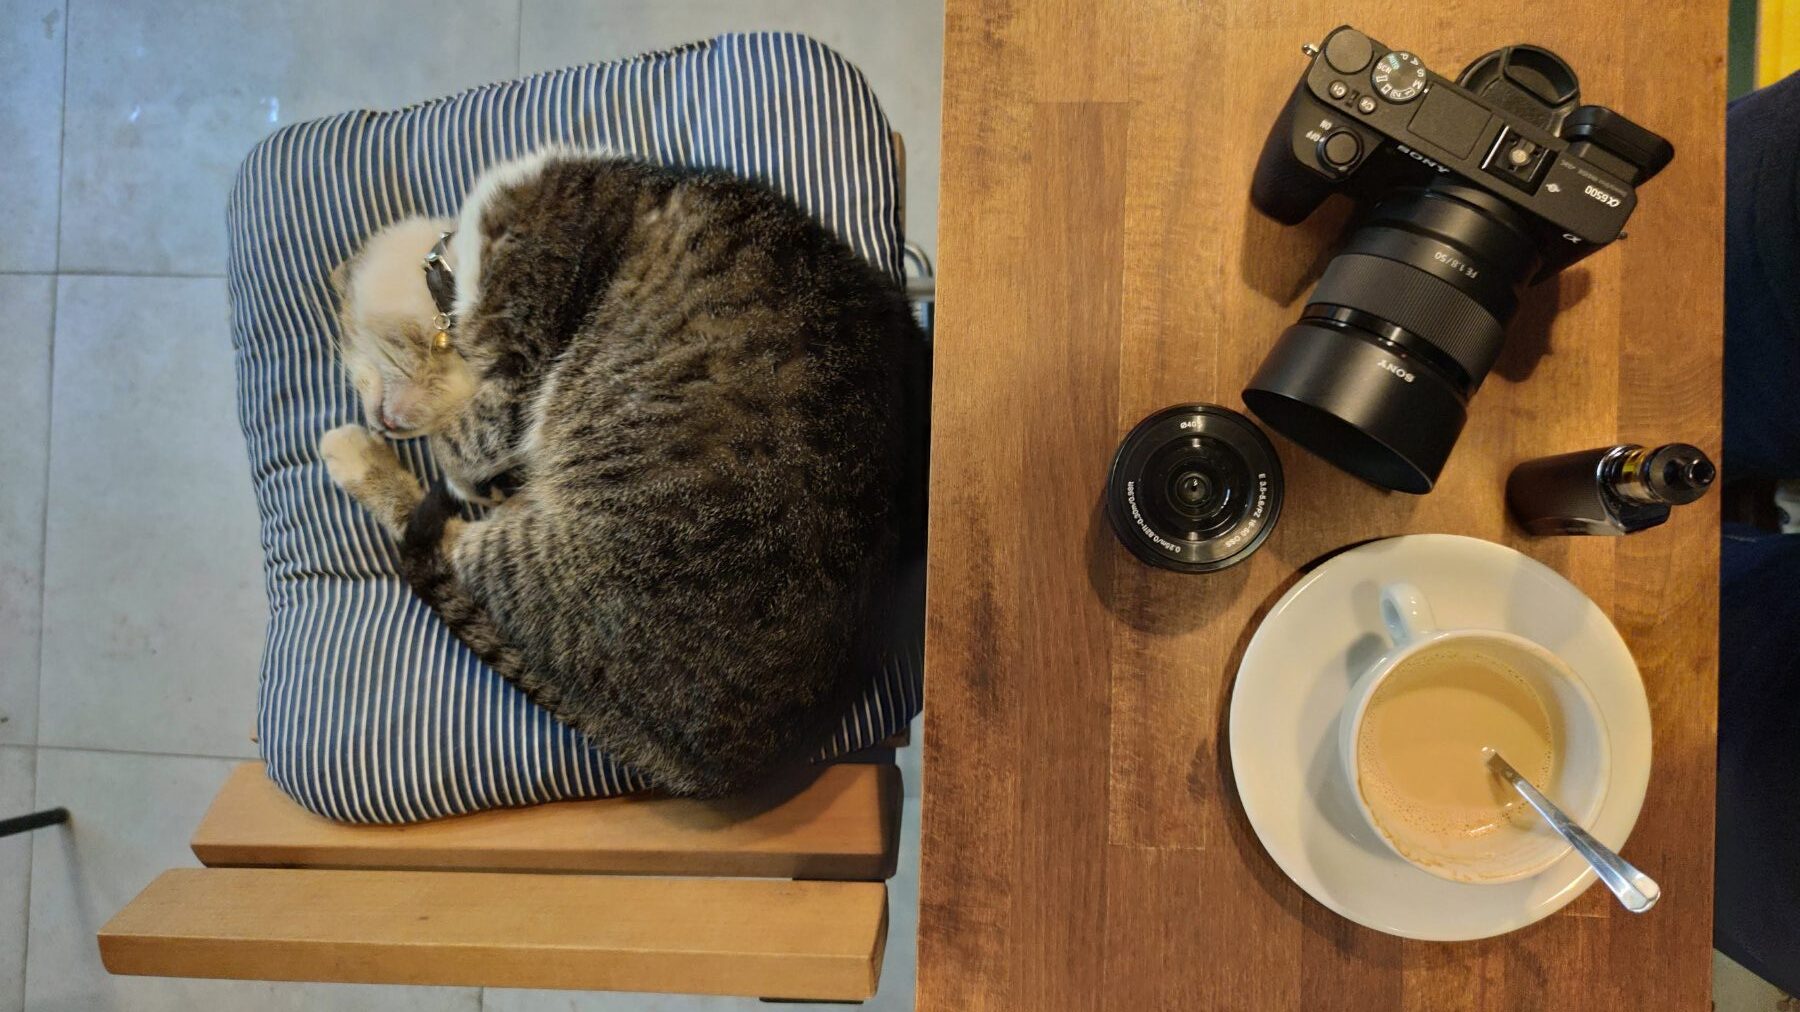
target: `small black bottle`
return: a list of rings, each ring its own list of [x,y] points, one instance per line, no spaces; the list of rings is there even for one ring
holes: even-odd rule
[[[1688,443],[1673,443],[1654,448],[1626,444],[1539,458],[1518,465],[1507,480],[1506,501],[1518,522],[1535,535],[1573,534],[1622,535],[1657,526],[1667,520],[1672,506],[1690,503],[1700,498],[1716,478],[1716,468],[1704,452]]]

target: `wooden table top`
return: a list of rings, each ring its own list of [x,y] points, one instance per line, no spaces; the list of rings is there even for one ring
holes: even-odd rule
[[[1379,4],[947,0],[927,658],[928,697],[918,978],[919,1009],[1419,1009],[1705,1008],[1709,995],[1716,676],[1718,496],[1679,510],[1665,527],[1626,538],[1527,538],[1506,522],[1500,493],[1509,467],[1528,457],[1619,442],[1693,441],[1717,456],[1720,426],[1725,6],[1721,0],[1658,6],[1655,18],[1625,17],[1616,5],[1575,0],[1542,17],[1519,4],[1389,0]],[[1117,441],[1143,415],[1197,399],[1241,408],[1240,390],[1310,291],[1344,219],[1344,207],[1288,229],[1257,215],[1246,196],[1267,129],[1306,65],[1298,48],[1346,21],[1448,73],[1493,47],[1526,40],[1552,47],[1581,74],[1585,101],[1610,105],[1674,140],[1676,161],[1643,190],[1628,238],[1529,293],[1436,490],[1423,497],[1381,493],[1276,438],[1288,479],[1280,525],[1251,562],[1213,575],[1177,575],[1139,565],[1113,538],[1099,503],[1104,474]],[[1625,854],[1661,881],[1665,899],[1647,916],[1628,915],[1599,887],[1539,924],[1493,940],[1453,944],[1413,943],[1357,927],[1308,898],[1266,856],[1237,802],[1223,723],[1235,669],[1255,623],[1312,559],[1361,540],[1423,530],[1471,535],[1513,546],[1568,576],[1610,615],[1639,662],[1653,714],[1655,758],[1646,802]]]

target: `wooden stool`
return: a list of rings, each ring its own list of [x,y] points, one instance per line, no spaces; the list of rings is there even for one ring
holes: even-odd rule
[[[647,795],[561,803],[398,826],[342,825],[305,812],[270,783],[259,762],[239,765],[191,838],[192,851],[205,867],[166,870],[99,931],[102,962],[114,974],[271,980],[670,992],[858,1002],[875,994],[888,927],[886,881],[894,871],[902,789],[889,749],[856,760],[810,768],[789,782],[720,803]]]

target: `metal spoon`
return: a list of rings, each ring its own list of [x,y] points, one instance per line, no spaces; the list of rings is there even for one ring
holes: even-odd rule
[[[1545,820],[1553,830],[1590,864],[1600,879],[1628,910],[1638,914],[1648,910],[1660,899],[1660,888],[1655,881],[1595,839],[1547,798],[1492,748],[1483,748],[1490,770],[1509,783]]]

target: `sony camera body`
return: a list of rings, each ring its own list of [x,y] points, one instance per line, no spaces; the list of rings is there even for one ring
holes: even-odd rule
[[[1552,51],[1516,44],[1477,58],[1454,82],[1435,74],[1410,53],[1394,50],[1347,25],[1328,35],[1269,134],[1253,179],[1252,200],[1257,208],[1280,223],[1298,224],[1334,191],[1366,199],[1398,186],[1425,185],[1438,176],[1453,176],[1509,204],[1530,219],[1540,244],[1539,278],[1553,274],[1618,238],[1637,203],[1635,188],[1658,173],[1674,157],[1671,143],[1608,108],[1580,104],[1579,82],[1573,70]]]
[[[1670,142],[1606,108],[1582,104],[1575,71],[1548,49],[1517,44],[1482,55],[1453,82],[1430,71],[1416,58],[1343,25],[1326,37],[1275,123],[1256,167],[1251,201],[1281,223],[1298,224],[1334,191],[1357,198],[1362,211],[1316,286],[1298,323],[1288,327],[1244,392],[1244,401],[1264,423],[1346,471],[1385,488],[1419,494],[1431,490],[1466,420],[1467,404],[1496,361],[1522,286],[1560,271],[1619,238],[1637,202],[1636,190],[1674,157]]]

